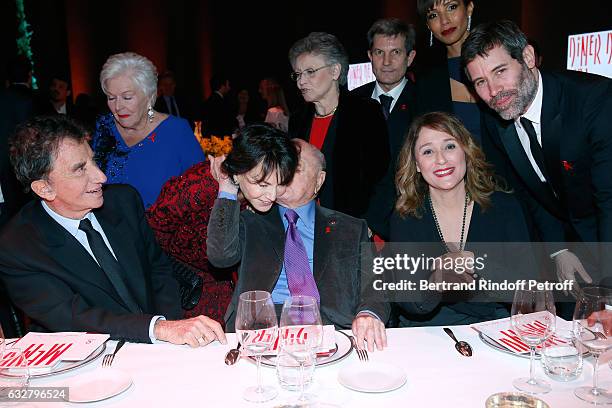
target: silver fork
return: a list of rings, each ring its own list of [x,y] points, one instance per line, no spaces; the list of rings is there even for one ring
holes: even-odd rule
[[[357,344],[356,339],[352,336],[350,336],[351,341],[360,361],[368,361],[368,355],[367,350],[363,349],[360,349]]]
[[[120,349],[125,343],[125,340],[120,340],[117,345],[113,353],[111,355],[111,353],[104,355],[102,363],[102,367],[109,367],[112,365],[115,356]]]
[[[603,333],[596,331],[591,330],[588,328],[584,326],[583,326],[585,329],[595,336],[596,339],[601,340],[606,340],[607,338],[604,333]]]

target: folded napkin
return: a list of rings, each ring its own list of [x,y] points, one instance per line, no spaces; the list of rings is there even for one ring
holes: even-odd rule
[[[280,350],[280,336],[291,338],[295,341],[303,341],[308,335],[310,326],[293,326],[277,329],[273,335],[274,340],[270,349],[265,352],[265,355],[270,355],[274,356],[278,354]],[[337,348],[335,338],[335,327],[332,325],[323,326],[323,337],[321,345],[317,351],[317,357],[323,357],[328,356],[334,352]],[[250,331],[247,336],[246,342],[257,342],[261,340],[261,336],[273,336],[266,329]],[[242,356],[251,356],[252,354],[243,343],[242,350]]]

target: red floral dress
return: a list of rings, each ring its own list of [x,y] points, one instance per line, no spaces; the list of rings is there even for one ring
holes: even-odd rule
[[[211,211],[218,192],[218,184],[211,175],[208,161],[195,164],[179,177],[174,177],[165,183],[157,200],[147,211],[147,218],[161,248],[168,254],[196,269],[203,278],[203,292],[199,303],[191,310],[185,312],[185,317],[191,317],[203,314],[223,324],[223,318],[233,292],[233,270],[220,270],[209,264],[206,252],[207,227]]]

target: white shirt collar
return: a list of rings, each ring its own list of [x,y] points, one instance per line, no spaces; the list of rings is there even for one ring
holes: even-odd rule
[[[532,123],[539,124],[541,123],[541,112],[543,96],[543,87],[541,74],[538,69],[538,85],[536,94],[534,99],[525,114],[521,116],[526,118],[532,122]],[[520,119],[520,117],[516,119],[517,123]]]
[[[50,208],[46,203],[46,202],[41,200],[41,203],[45,211],[57,222],[68,231],[72,235],[76,237],[79,230],[79,226],[81,219],[73,219],[65,217],[59,214]],[[94,215],[90,212],[83,217],[83,219],[87,218],[91,221],[93,216]]]
[[[397,101],[408,81],[404,77],[399,84],[395,86],[391,91],[385,92],[376,80],[374,90],[371,98],[379,100],[379,96],[383,94],[393,97],[393,102]]]

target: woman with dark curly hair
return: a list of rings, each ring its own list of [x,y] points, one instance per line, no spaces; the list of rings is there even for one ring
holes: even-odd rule
[[[450,114],[441,112],[432,112],[414,119],[399,157],[396,184],[399,195],[391,221],[390,230],[391,242],[440,243],[438,256],[443,259],[474,258],[467,242],[529,242],[529,236],[523,213],[519,203],[512,195],[503,191],[493,174],[492,167],[485,161],[484,154],[460,120]],[[400,319],[403,325],[429,325],[468,324],[507,316],[507,310],[497,303],[480,303],[457,302],[446,304],[442,303],[433,312],[423,316],[409,316],[410,322]],[[463,282],[474,281],[473,271],[459,275],[452,270],[450,274],[435,269],[429,281],[444,281],[450,277]]]

